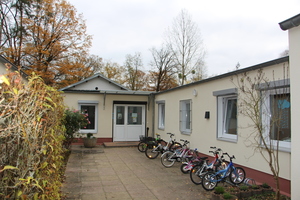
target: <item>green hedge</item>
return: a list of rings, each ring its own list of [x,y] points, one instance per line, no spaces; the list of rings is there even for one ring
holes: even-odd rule
[[[62,124],[64,113],[63,98],[60,92],[53,88],[46,85],[40,77],[33,75],[29,79],[28,83],[24,83],[21,76],[17,71],[0,77],[0,146],[1,150],[0,161],[0,199],[61,199],[60,191],[63,172],[64,159],[65,151],[62,145],[65,138],[64,136],[65,128]]]

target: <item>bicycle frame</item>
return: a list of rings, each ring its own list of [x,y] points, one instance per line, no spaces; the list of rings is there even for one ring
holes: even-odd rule
[[[232,170],[233,173],[237,176],[236,172],[236,168],[235,168],[233,163],[232,160],[232,159],[236,158],[233,156],[231,157],[227,154],[229,153],[223,153],[229,157],[230,161],[226,168],[222,170],[220,170],[214,173],[215,178],[216,177],[221,177],[210,181],[213,182],[220,182],[224,180],[228,177],[230,173],[228,173]]]
[[[234,170],[235,173],[235,166],[234,168],[233,164],[231,160],[230,162],[226,168],[222,170],[220,170],[214,173],[216,174],[213,174],[217,177],[221,177],[220,179],[216,179],[211,181],[212,182],[219,182],[223,180],[229,176],[229,173],[228,173],[230,169]]]
[[[186,146],[189,144],[189,141],[185,140],[181,140],[183,139],[179,140],[184,142],[184,143],[182,148],[180,149],[175,150],[171,157],[167,159],[171,161],[175,159],[178,161],[180,161],[177,159],[181,159],[179,160],[183,161],[183,159],[187,158],[189,153],[192,151]]]
[[[196,175],[200,176],[199,177],[204,174],[205,174],[207,170],[211,170],[212,170],[217,162],[221,161],[223,160],[220,160],[219,153],[220,151],[221,153],[222,149],[214,147],[209,147],[216,150],[214,151],[209,151],[209,152],[214,154],[214,158],[212,162],[208,163],[208,160],[206,159],[202,161],[204,161],[201,168],[196,172]],[[224,156],[222,154],[221,158]],[[202,171],[206,170],[205,172]],[[217,170],[216,168],[215,172]]]
[[[161,142],[152,150],[153,152],[158,151],[162,152],[168,150],[168,149],[172,143],[173,144],[175,141],[175,139],[173,139],[174,134],[170,133],[166,133],[169,134],[170,134],[170,137],[169,141],[165,144],[167,145],[162,145]],[[166,141],[162,140],[160,140],[164,142]],[[158,139],[157,141],[159,141]]]

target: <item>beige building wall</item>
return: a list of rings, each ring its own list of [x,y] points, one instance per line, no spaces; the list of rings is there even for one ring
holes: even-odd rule
[[[292,199],[300,199],[300,190],[297,188],[300,184],[300,172],[298,168],[300,164],[299,156],[300,154],[300,144],[299,146],[300,136],[299,132],[300,128],[299,118],[300,108],[300,98],[299,85],[298,81],[300,76],[300,69],[299,71],[300,63],[300,58],[299,54],[300,50],[300,26],[289,29],[289,52],[290,56],[291,86],[291,103],[293,108],[291,112],[291,118],[292,120],[291,125],[292,131],[291,135],[292,139],[291,168],[291,172],[292,176],[291,183],[291,195]]]
[[[113,130],[113,101],[125,101],[144,102],[148,102],[148,96],[128,95],[116,95],[106,94],[105,99],[103,94],[71,93],[64,93],[64,101],[65,105],[72,109],[78,109],[78,101],[98,101],[98,133],[93,136],[100,138],[112,138]],[[147,105],[146,108],[146,127],[152,128],[152,112],[151,107]],[[152,131],[151,129],[148,131]]]
[[[234,142],[225,141],[217,138],[217,97],[212,95],[214,91],[227,90],[235,87],[231,80],[230,81],[231,76],[228,77],[220,76],[220,78],[213,79],[210,81],[203,81],[197,84],[193,84],[182,87],[179,89],[172,90],[155,95],[155,102],[165,101],[165,126],[164,130],[158,129],[158,104],[155,105],[155,131],[163,136],[164,139],[168,139],[166,133],[169,132],[175,133],[177,140],[186,139],[190,141],[190,148],[197,148],[199,152],[204,153],[209,155],[210,146],[215,146],[223,149],[223,150],[231,155],[235,155],[236,159],[234,162],[247,167],[252,168],[271,174],[268,164],[267,164],[259,153],[255,153],[251,147],[246,147],[245,142],[246,138],[251,130],[243,127],[248,127],[249,120],[242,117],[243,116],[238,116],[238,139]],[[191,98],[192,102],[192,133],[189,135],[180,134],[179,123],[179,104],[180,100],[186,100]],[[280,152],[281,177],[290,180],[290,152]],[[275,79],[283,79],[283,64],[278,64],[278,65],[265,68],[264,72],[270,76],[271,81],[273,78],[273,71],[275,68]],[[210,111],[210,118],[205,120],[205,112]],[[198,93],[196,97],[194,94],[194,90]],[[256,75],[256,71],[250,73]]]
[[[0,75],[6,74],[7,73],[6,68],[7,67],[3,64],[5,63],[0,62]]]

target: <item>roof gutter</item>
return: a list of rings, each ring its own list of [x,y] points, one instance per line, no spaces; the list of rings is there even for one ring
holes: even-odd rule
[[[290,29],[294,27],[296,27],[300,25],[300,14],[297,15],[288,19],[284,21],[279,23],[281,29],[285,31],[286,30]]]

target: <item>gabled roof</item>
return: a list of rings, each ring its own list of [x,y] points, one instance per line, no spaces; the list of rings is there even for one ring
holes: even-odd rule
[[[59,89],[61,91],[70,91],[70,89],[75,87],[84,83],[92,80],[97,78],[101,78],[114,85],[120,88],[120,90],[124,90],[129,91],[129,89],[125,87],[120,84],[115,82],[110,79],[99,73],[96,73],[96,74],[88,78],[82,80],[76,83],[70,85],[66,87]],[[101,88],[98,89],[101,90]]]

